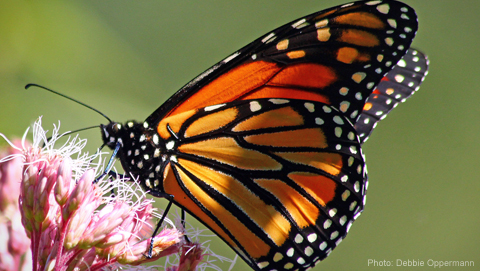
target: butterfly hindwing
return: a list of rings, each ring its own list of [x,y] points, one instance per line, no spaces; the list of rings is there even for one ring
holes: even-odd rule
[[[185,112],[189,116],[182,125],[171,128],[172,135],[162,140],[173,142],[169,158],[169,164],[164,173],[163,189],[167,193],[176,195],[173,200],[203,222],[229,244],[255,269],[269,270],[286,266],[305,268],[324,258],[345,236],[350,225],[363,208],[366,178],[363,158],[356,133],[350,121],[334,108],[328,105],[312,101],[279,99],[260,99],[223,104]],[[166,117],[159,125],[166,128],[174,118]]]
[[[388,113],[400,103],[404,102],[418,90],[421,84],[428,73],[428,58],[424,54],[417,50],[410,48],[407,53],[389,73],[382,80],[367,100],[363,110],[358,120],[355,124],[355,128],[359,136],[362,143],[366,141],[378,122],[386,117]]]

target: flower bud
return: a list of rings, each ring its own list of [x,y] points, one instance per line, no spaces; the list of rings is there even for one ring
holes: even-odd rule
[[[55,199],[60,206],[63,206],[66,202],[70,194],[71,189],[73,184],[72,184],[71,180],[72,176],[71,175],[72,171],[71,166],[71,161],[70,163],[71,158],[67,157],[62,163],[59,168],[58,171],[58,176],[57,181],[54,188]]]

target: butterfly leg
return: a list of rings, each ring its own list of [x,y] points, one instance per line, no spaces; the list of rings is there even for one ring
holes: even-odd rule
[[[181,224],[184,230],[185,228],[186,213],[185,211],[182,207],[181,212],[182,210],[181,217]],[[191,243],[187,235],[185,234],[184,236],[185,240],[187,243]]]
[[[173,195],[162,195],[169,200],[169,202],[165,210],[156,226],[156,227],[152,235],[148,252],[148,254],[144,256],[148,257],[146,258],[151,258],[152,256],[153,247],[154,243],[155,237],[157,234],[159,229],[166,217],[172,205],[173,201]]]

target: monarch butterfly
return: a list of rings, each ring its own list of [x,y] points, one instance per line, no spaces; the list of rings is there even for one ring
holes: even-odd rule
[[[340,243],[364,208],[367,177],[361,146],[377,123],[397,104],[412,94],[426,74],[427,59],[415,49],[407,52],[417,29],[417,18],[413,9],[398,1],[358,1],[317,12],[284,25],[257,39],[204,72],[183,87],[141,123],[130,121],[124,125],[114,122],[101,126],[103,142],[116,152],[125,171],[137,177],[141,185],[152,195],[162,197],[169,195],[172,201],[211,229],[233,249],[255,270],[305,270],[326,257]],[[396,97],[397,90],[404,96]]]

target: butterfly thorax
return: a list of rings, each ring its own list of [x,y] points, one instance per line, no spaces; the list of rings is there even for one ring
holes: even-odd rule
[[[161,183],[164,168],[167,163],[167,155],[164,141],[158,135],[155,131],[144,124],[133,121],[128,121],[123,125],[119,123],[112,122],[107,125],[101,125],[103,143],[113,150],[119,142],[120,147],[116,156],[121,162],[123,169],[130,175],[138,180],[143,188],[150,193],[154,195],[164,192]]]

